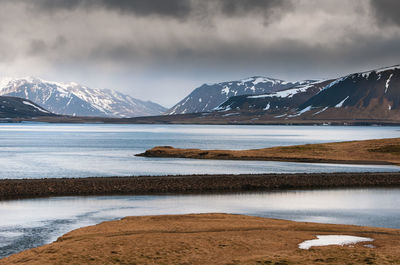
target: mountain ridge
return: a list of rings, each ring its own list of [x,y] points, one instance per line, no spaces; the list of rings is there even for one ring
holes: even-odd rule
[[[27,77],[23,78],[3,78],[0,82],[0,95],[5,96],[14,96],[28,99],[57,114],[77,116],[125,117],[145,116],[162,114],[167,109],[153,102],[140,100],[111,89],[93,89],[74,82],[65,83],[49,81],[34,77]]]
[[[248,95],[255,95],[274,92],[295,86],[296,85],[307,84],[316,80],[307,80],[295,82],[290,82],[278,79],[260,76],[254,76],[252,77],[246,78],[234,81],[229,81],[210,84],[204,84],[197,88],[196,88],[188,95],[166,112],[168,115],[177,114],[194,113],[211,111],[233,96]]]

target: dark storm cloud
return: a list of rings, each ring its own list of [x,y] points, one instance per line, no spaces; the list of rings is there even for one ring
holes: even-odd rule
[[[109,10],[113,10],[125,13],[133,13],[137,15],[156,15],[176,17],[186,17],[191,11],[190,1],[184,0],[108,0],[37,0],[31,3],[31,5],[38,7],[42,10],[48,10],[53,11],[63,9],[71,10],[84,9],[103,8]]]
[[[20,1],[28,3],[32,7],[42,11],[73,10],[81,9],[92,10],[98,8],[115,11],[123,13],[130,13],[141,16],[156,15],[183,19],[187,18],[193,13],[211,12],[218,13],[228,16],[242,16],[255,13],[267,15],[271,9],[275,9],[286,8],[290,6],[290,0],[38,0],[34,1],[22,0],[13,0],[16,2]]]
[[[400,18],[397,14],[400,9],[400,0],[190,0],[0,0],[0,74],[13,76],[30,75],[46,76],[51,80],[80,81],[90,86],[136,89],[132,94],[138,93],[148,99],[157,94],[164,101],[163,89],[172,91],[169,96],[175,101],[198,84],[257,75],[263,75],[292,80],[308,78],[332,77],[354,71],[400,63]]]
[[[398,0],[371,0],[371,4],[374,10],[379,23],[382,24],[392,24],[400,26],[400,1]]]
[[[272,8],[287,8],[291,6],[290,3],[292,2],[285,0],[229,0],[222,0],[218,1],[221,6],[222,13],[231,16],[244,15],[250,13],[264,13]]]

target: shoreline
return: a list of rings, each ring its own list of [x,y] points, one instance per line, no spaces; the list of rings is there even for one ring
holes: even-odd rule
[[[0,179],[0,200],[8,200],[67,196],[92,196],[115,195],[154,195],[177,194],[196,194],[220,192],[222,193],[237,192],[309,189],[352,188],[391,187],[400,187],[400,172],[373,173],[310,173],[276,174],[202,175],[180,175],[158,176],[112,177],[70,178],[26,179]]]
[[[0,264],[153,264],[308,264],[399,264],[400,249],[397,244],[400,239],[400,229],[395,229],[348,225],[341,225],[291,221],[242,215],[214,213],[205,214],[165,215],[126,217],[119,220],[103,222],[96,225],[80,228],[67,233],[62,236],[56,241],[50,244],[31,249],[0,259]],[[315,239],[319,235],[343,235],[367,238],[369,241],[363,240],[343,245],[315,246],[310,249],[299,249],[299,243]]]
[[[136,156],[149,157],[172,158],[212,159],[217,160],[243,160],[266,161],[297,162],[313,163],[350,164],[400,165],[400,138],[389,138],[385,139],[361,140],[356,141],[334,142],[327,143],[281,146],[256,149],[240,150],[210,150],[183,148],[175,148],[171,146],[157,146],[145,151],[144,153],[136,154]]]

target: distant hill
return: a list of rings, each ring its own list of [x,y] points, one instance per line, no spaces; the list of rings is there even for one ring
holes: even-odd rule
[[[258,76],[256,76],[236,81],[232,81],[212,84],[205,84],[197,88],[169,110],[168,109],[167,114],[176,114],[195,113],[211,111],[230,98],[230,97],[244,95],[256,95],[260,94],[271,93],[296,86],[297,85],[306,85],[315,81],[310,80],[298,82],[287,82],[282,80]]]
[[[32,102],[32,101],[20,98],[14,97],[10,97],[0,96],[0,119],[26,118],[34,117],[47,116],[55,116],[54,114]]]
[[[80,116],[120,117],[129,117],[140,116],[159,115],[166,111],[164,107],[152,102],[139,100],[113,90],[92,89],[75,83],[71,83],[67,84],[42,80],[38,78],[28,77],[29,78],[11,79],[12,78],[0,80],[0,95],[5,96],[11,96],[25,98],[30,100],[57,114]]]

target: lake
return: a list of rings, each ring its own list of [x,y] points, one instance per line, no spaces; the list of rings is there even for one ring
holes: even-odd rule
[[[217,212],[243,214],[299,221],[347,224],[400,228],[400,189],[375,188],[371,189],[304,190],[300,191],[285,191],[250,193],[189,195],[137,196],[66,197],[20,200],[0,202],[0,258],[22,250],[50,243],[63,234],[79,227],[96,224],[103,221],[116,219],[127,216],[144,215],[175,214]]]
[[[133,156],[157,145],[168,145],[185,148],[220,149],[246,149],[299,144],[400,137],[400,127],[326,126],[244,126],[194,125],[148,125],[66,124],[23,123],[21,124],[0,124],[0,178],[41,178],[111,176],[187,174],[217,174],[262,173],[335,172],[356,172],[399,171],[397,166],[347,165],[253,161],[226,161],[135,157]]]
[[[335,172],[387,172],[400,171],[398,166],[321,164],[256,161],[226,161],[135,157],[135,155],[155,146],[164,145],[185,148],[220,149],[246,149],[299,144],[400,137],[400,127],[262,126],[171,125],[126,125],[22,123],[18,124],[0,124],[0,178],[30,178],[112,176],[186,174],[208,174]],[[63,234],[73,229],[131,215],[175,214],[213,212],[235,213],[302,221],[363,225],[400,228],[400,189],[353,189],[298,191],[197,195],[67,197],[19,200],[0,202],[0,257],[51,242]]]

